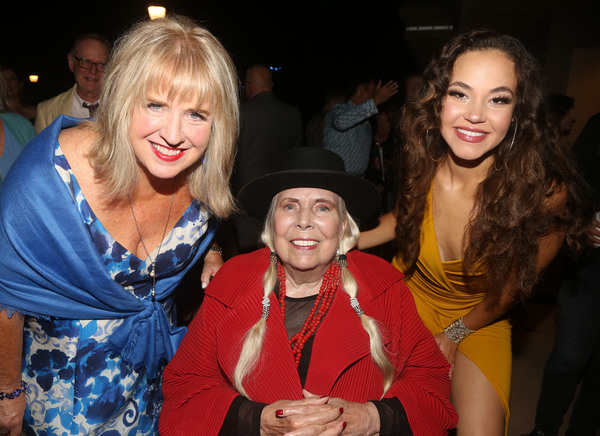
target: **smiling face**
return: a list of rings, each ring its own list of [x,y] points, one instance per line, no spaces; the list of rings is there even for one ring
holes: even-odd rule
[[[510,127],[516,100],[517,78],[513,61],[500,51],[490,50],[486,51],[470,51],[459,56],[455,62],[447,93],[442,102],[441,123],[441,134],[456,158],[467,161],[474,161],[486,157],[505,137]]]
[[[338,203],[339,199],[338,195],[328,190],[313,188],[296,188],[283,191],[278,194],[273,218],[274,228],[273,247],[288,274],[296,275],[303,274],[315,277],[322,277],[336,254],[346,223],[339,214]]]
[[[166,92],[159,92],[148,95],[144,106],[140,105],[134,109],[130,126],[130,140],[138,162],[145,168],[150,175],[159,179],[171,179],[183,173],[201,158],[207,148],[210,137],[213,122],[208,103],[197,106],[195,99],[188,99],[184,101],[180,99],[170,100]]]
[[[99,71],[94,64],[88,69],[80,67],[78,62],[73,56],[73,54],[68,54],[68,61],[69,68],[73,72],[77,86],[76,90],[80,97],[89,102],[95,102],[98,98],[104,71]],[[84,39],[79,44],[74,55],[82,59],[86,59],[96,63],[107,63],[109,55],[109,50],[103,43],[95,39]]]

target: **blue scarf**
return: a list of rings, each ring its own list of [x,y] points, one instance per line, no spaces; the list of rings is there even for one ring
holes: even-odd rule
[[[125,364],[139,371],[145,370],[150,378],[156,376],[161,364],[170,360],[187,330],[183,327],[172,328],[160,302],[168,297],[180,282],[187,271],[206,250],[218,226],[213,219],[198,246],[191,262],[177,274],[156,281],[156,303],[149,298],[140,300],[111,279],[95,247],[73,199],[54,167],[54,152],[59,133],[64,128],[75,126],[79,120],[62,115],[31,142],[19,156],[5,181],[0,198],[0,310],[5,309],[10,317],[15,311],[42,318],[87,319],[124,319],[110,338],[109,349],[121,356]]]

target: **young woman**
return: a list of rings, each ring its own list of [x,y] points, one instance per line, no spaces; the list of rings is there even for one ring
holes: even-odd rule
[[[401,124],[403,139],[401,183],[396,210],[381,217],[379,226],[361,235],[359,248],[367,248],[395,239],[402,242],[392,263],[407,274],[407,282],[415,298],[420,315],[433,334],[441,350],[452,365],[452,400],[459,414],[458,435],[503,435],[508,425],[511,366],[511,333],[509,321],[503,317],[514,303],[526,295],[565,240],[576,250],[583,246],[585,226],[592,221],[582,183],[559,146],[557,132],[547,121],[543,73],[535,59],[516,38],[486,30],[475,30],[457,36],[446,44],[424,71],[422,88],[418,96],[404,106]]]

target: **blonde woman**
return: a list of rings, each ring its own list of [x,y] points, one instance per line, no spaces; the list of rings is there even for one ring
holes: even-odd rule
[[[32,433],[154,435],[162,401],[161,386],[162,371],[186,330],[175,325],[171,293],[194,262],[204,258],[203,281],[207,282],[223,262],[217,250],[210,249],[217,218],[227,216],[234,206],[228,187],[238,127],[238,83],[233,63],[223,46],[211,33],[186,18],[174,16],[165,19],[138,23],[118,41],[106,69],[101,96],[102,104],[95,121],[82,122],[62,116],[26,149],[3,186],[0,233],[0,332],[0,393],[0,434],[20,435],[21,428]]]
[[[352,216],[363,219],[377,211],[379,200],[376,188],[362,178],[345,173],[343,162],[335,153],[319,148],[305,147],[284,152],[275,166],[277,170],[246,185],[240,193],[240,201],[250,215],[266,221],[262,236],[267,248],[236,257],[223,266],[208,288],[204,302],[179,350],[165,371],[165,400],[159,428],[161,435],[224,434],[278,435],[283,434],[362,435],[381,434],[442,435],[456,424],[456,415],[449,401],[449,367],[418,315],[401,273],[379,258],[351,250],[358,240],[358,228]]]

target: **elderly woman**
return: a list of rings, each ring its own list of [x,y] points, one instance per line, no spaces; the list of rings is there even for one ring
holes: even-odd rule
[[[208,288],[203,304],[179,350],[165,371],[164,389],[165,401],[159,428],[162,435],[283,434],[368,435],[373,434],[442,435],[456,423],[456,415],[449,401],[449,367],[432,338],[418,317],[413,300],[398,271],[377,257],[350,250],[356,244],[359,234],[357,225],[352,217],[364,218],[376,211],[379,202],[376,188],[361,178],[344,173],[343,161],[335,153],[319,148],[296,148],[283,153],[276,166],[277,170],[246,185],[240,193],[241,203],[250,215],[267,220],[262,236],[266,248],[234,258],[224,265]]]
[[[212,34],[184,17],[141,22],[120,39],[106,70],[97,120],[87,123],[61,116],[28,146],[12,169],[3,187],[0,228],[0,398],[0,435],[17,435],[23,429],[36,434],[87,434],[154,435],[161,406],[161,373],[186,331],[175,325],[171,293],[193,263],[204,257],[204,282],[223,262],[218,252],[209,250],[217,218],[227,216],[234,204],[228,188],[238,124],[238,84],[233,63],[225,50]]]

